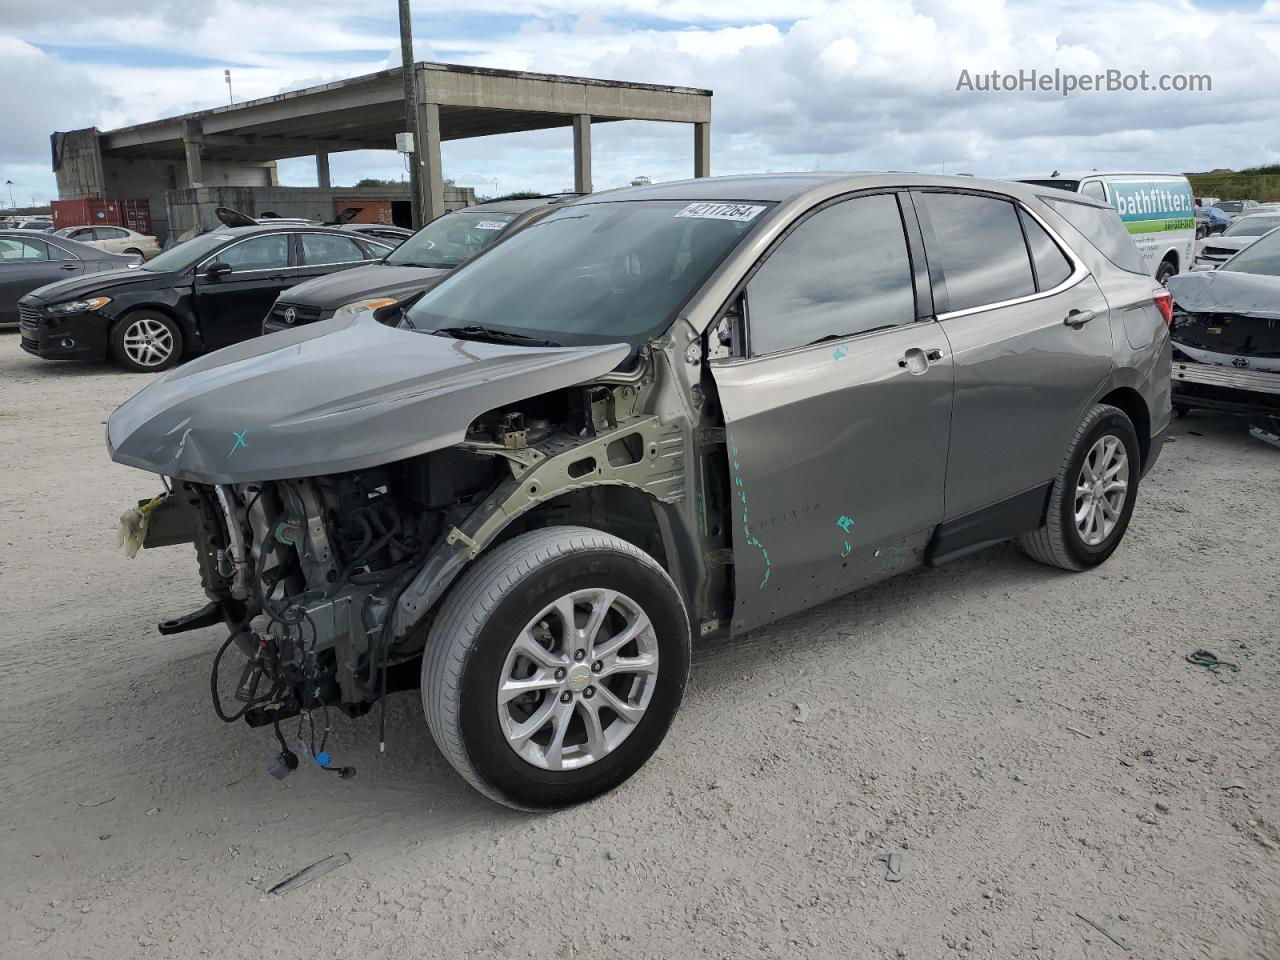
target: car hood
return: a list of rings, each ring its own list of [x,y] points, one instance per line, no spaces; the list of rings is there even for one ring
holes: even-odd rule
[[[159,287],[171,286],[178,280],[178,275],[143,271],[137,268],[127,269],[90,272],[46,285],[36,289],[21,299],[46,303],[55,303],[100,294],[109,295],[111,290],[129,286],[148,284]]]
[[[1219,269],[1211,272],[1196,272],[1177,275],[1169,279],[1168,287],[1179,309],[1191,313],[1227,313],[1265,319],[1280,319],[1280,277]]]
[[[565,348],[530,347],[459,340],[382,325],[367,311],[248,341],[206,355],[159,377],[112,413],[107,428],[108,447],[113,460],[163,475],[204,483],[237,483],[332,474],[392,462],[457,444],[475,417],[498,406],[590,380],[614,369],[630,352],[626,344]]]
[[[1237,251],[1251,244],[1259,238],[1255,236],[1246,236],[1226,237],[1220,235],[1207,238],[1201,242],[1201,249],[1212,247]]]
[[[444,269],[373,263],[309,280],[288,289],[280,295],[280,302],[332,310],[357,300],[382,296],[400,297],[423,290],[438,282],[450,272]]]

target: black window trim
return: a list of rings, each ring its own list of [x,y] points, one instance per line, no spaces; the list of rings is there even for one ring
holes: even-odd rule
[[[945,284],[945,276],[940,263],[930,263],[930,274],[933,285],[933,297],[939,321],[963,317],[987,311],[1030,302],[1054,296],[1077,284],[1089,274],[1088,268],[1062,236],[1034,210],[1019,198],[1011,195],[989,191],[948,187],[919,187],[911,189],[913,194],[937,193],[979,196],[1010,203],[1033,218],[1066,255],[1072,266],[1072,271],[1061,283],[1047,290],[1037,290],[1032,294],[950,311],[950,303]],[[925,250],[937,242],[924,204],[918,204],[917,210],[925,237]],[[1032,271],[1033,281],[1036,275],[1033,258],[1019,219],[1019,229]],[[1107,206],[1085,198],[1086,205],[1103,207]]]
[[[886,333],[914,325],[905,324],[865,331],[840,337],[763,353],[753,353],[750,332],[750,305],[745,291],[756,274],[779,247],[804,223],[819,212],[847,201],[871,196],[890,195],[895,198],[905,236],[915,305],[915,323],[933,322],[932,294],[927,285],[922,287],[924,246],[915,217],[915,209],[909,195],[909,188],[898,186],[882,186],[853,191],[825,199],[797,215],[760,255],[742,277],[708,324],[707,335],[711,334],[725,317],[739,309],[742,328],[733,331],[735,353],[729,357],[717,358],[715,363],[745,363],[785,356]]]

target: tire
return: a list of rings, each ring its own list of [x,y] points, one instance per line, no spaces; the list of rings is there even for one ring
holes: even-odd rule
[[[1191,408],[1183,404],[1173,404],[1173,412],[1178,419],[1185,419],[1191,413]]]
[[[529,811],[549,810],[580,803],[611,790],[632,776],[660,746],[681,702],[689,671],[690,627],[687,611],[671,578],[652,556],[612,535],[584,527],[553,527],[523,534],[490,550],[454,584],[431,628],[422,663],[422,703],[433,738],[452,766],[479,791],[500,804]],[[580,634],[570,644],[552,604],[575,596],[575,621],[601,608],[614,638],[640,623],[639,610],[651,626],[612,654],[606,652],[610,637],[592,644]],[[499,684],[538,683],[539,687],[499,704]],[[534,659],[520,652],[534,648],[516,642],[519,636],[541,638]],[[645,664],[644,673],[608,672],[620,663]],[[587,718],[599,717],[594,742],[587,734]],[[573,659],[579,643],[597,654]],[[612,702],[634,717],[630,722],[611,708]],[[564,746],[555,750],[557,732]]]
[[[111,354],[118,364],[130,372],[152,373],[167,369],[180,361],[183,348],[182,333],[175,321],[162,313],[144,310],[129,313],[115,324],[110,336]]]
[[[1040,529],[1019,537],[1021,548],[1032,558],[1042,563],[1073,571],[1080,571],[1100,565],[1114,552],[1123,538],[1134,508],[1141,471],[1140,449],[1132,422],[1124,412],[1110,405],[1096,404],[1088,411],[1069,442],[1065,458],[1052,487],[1044,524]],[[1092,466],[1101,452],[1095,453],[1095,446],[1108,437],[1119,440],[1126,460],[1126,489],[1118,510],[1114,510],[1113,525],[1098,542],[1090,542],[1077,524],[1077,486],[1083,480],[1086,458]],[[1100,507],[1099,521],[1106,522],[1108,512]],[[1096,499],[1090,492],[1081,502],[1088,503]],[[1102,534],[1104,527],[1091,530],[1093,535]],[[1109,497],[1107,506],[1115,506]]]
[[[121,252],[125,255],[135,255],[146,260],[141,250],[134,248],[129,248]]]
[[[1176,274],[1176,266],[1171,262],[1165,259],[1161,264],[1156,273],[1155,278],[1157,282],[1163,286],[1167,285],[1169,279]]]

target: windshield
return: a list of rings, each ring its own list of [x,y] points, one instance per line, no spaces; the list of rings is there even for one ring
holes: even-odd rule
[[[181,272],[193,266],[220,247],[229,241],[225,233],[210,233],[198,236],[173,247],[141,265],[140,269],[153,272]]]
[[[1215,205],[1218,209],[1230,214],[1240,213],[1244,210],[1244,205],[1242,201],[1222,201]]]
[[[436,219],[408,239],[385,259],[388,264],[450,269],[489,246],[503,234],[519,214],[503,213],[471,209],[446,214]]]
[[[422,330],[476,325],[565,344],[638,342],[665,329],[696,290],[758,220],[769,204],[680,201],[597,202],[567,207],[522,230],[424,295],[410,310],[403,324]]]
[[[1250,245],[1218,268],[1223,271],[1240,272],[1276,276],[1280,276],[1280,230],[1273,230]]]
[[[1274,216],[1250,216],[1237,221],[1223,232],[1222,236],[1226,237],[1239,236],[1260,236],[1280,225],[1280,215]]]

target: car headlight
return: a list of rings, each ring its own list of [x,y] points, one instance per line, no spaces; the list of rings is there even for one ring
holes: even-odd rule
[[[374,310],[397,303],[396,298],[388,297],[374,298],[360,300],[346,304],[338,308],[333,315],[334,318],[352,315],[367,310]]]
[[[111,297],[95,297],[87,299],[67,302],[52,305],[47,308],[48,313],[57,316],[96,311],[111,302]]]

